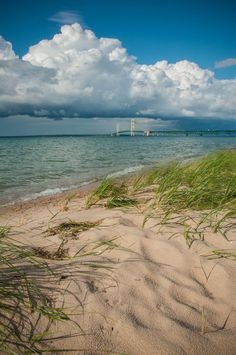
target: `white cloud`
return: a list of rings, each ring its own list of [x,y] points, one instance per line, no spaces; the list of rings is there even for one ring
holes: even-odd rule
[[[50,21],[55,22],[62,24],[72,24],[77,22],[81,22],[81,16],[77,13],[79,12],[73,11],[61,11],[56,13],[49,18]]]
[[[2,36],[0,36],[0,60],[9,60],[17,58],[12,48],[12,44],[9,42],[4,40]]]
[[[216,62],[215,64],[215,68],[219,69],[220,68],[228,67],[232,66],[236,66],[236,58],[229,58],[225,59],[221,61]]]
[[[11,49],[8,42],[3,43],[0,50],[0,56],[4,56],[6,60],[0,60],[0,79],[2,84],[0,88],[0,115],[26,114],[34,116],[52,117],[58,119],[65,117],[159,117],[165,118],[192,117],[200,118],[207,117],[236,119],[236,79],[228,80],[218,80],[214,77],[214,73],[186,60],[171,64],[166,61],[159,61],[152,65],[143,65],[137,64],[136,59],[129,55],[119,40],[110,38],[97,38],[91,30],[84,29],[77,23],[72,25],[66,25],[61,28],[61,33],[57,34],[50,40],[44,40],[31,47],[22,60],[7,57],[5,48]]]

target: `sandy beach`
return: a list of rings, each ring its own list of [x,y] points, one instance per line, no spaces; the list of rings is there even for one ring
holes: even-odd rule
[[[234,224],[228,235],[228,241],[219,233],[215,233],[209,228],[205,230],[204,238],[194,240],[190,248],[183,237],[184,227],[174,221],[160,226],[158,217],[150,217],[143,226],[145,210],[152,200],[152,194],[148,190],[135,193],[140,202],[136,207],[107,209],[102,202],[86,209],[86,199],[87,191],[60,195],[55,197],[39,199],[28,203],[1,209],[0,218],[0,225],[11,226],[10,237],[18,244],[38,251],[54,272],[45,276],[34,272],[32,266],[23,265],[27,273],[36,281],[39,286],[45,288],[57,307],[63,307],[71,320],[58,321],[49,326],[46,320],[38,320],[33,314],[29,315],[31,331],[36,334],[46,332],[41,344],[42,349],[54,349],[54,353],[89,354],[155,354],[159,355],[182,354],[220,354],[232,355],[236,353],[236,266],[234,257],[211,257],[212,250],[236,249],[236,229]],[[85,231],[64,234],[55,228],[63,223],[90,222],[90,227]],[[60,257],[53,257],[60,247],[63,252]],[[199,219],[196,213],[194,221]]]

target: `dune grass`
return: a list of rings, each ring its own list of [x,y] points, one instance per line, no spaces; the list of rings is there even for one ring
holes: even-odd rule
[[[157,196],[159,203],[165,208],[177,211],[187,209],[201,210],[214,209],[222,210],[225,209],[232,211],[232,214],[236,212],[236,151],[223,151],[203,158],[196,162],[192,162],[185,165],[178,164],[174,165],[167,171],[159,177],[158,181]]]
[[[28,321],[32,314],[34,314],[34,319],[45,317],[50,322],[57,320],[69,320],[69,317],[64,313],[63,309],[54,307],[53,302],[45,292],[38,286],[33,277],[25,273],[25,264],[38,271],[40,275],[45,274],[49,275],[51,272],[47,264],[38,259],[36,253],[32,250],[15,244],[7,235],[10,230],[1,226],[0,251],[0,350],[5,354],[22,354],[41,353],[39,349],[39,344],[33,336],[33,331],[32,327],[33,321]]]
[[[223,258],[236,260],[236,250],[230,249],[220,249],[216,250],[212,250],[210,253],[202,255],[204,256],[211,260],[212,259],[216,259]]]
[[[31,248],[36,256],[44,259],[55,260],[61,260],[65,259],[69,257],[68,252],[68,248],[65,248],[66,241],[67,240],[63,239],[56,251],[49,251],[48,249],[40,247],[35,247]]]
[[[192,161],[187,163],[173,162],[166,165],[161,165],[140,180],[136,182],[134,188],[139,189],[151,185],[155,188],[157,200],[159,204],[163,209],[178,212],[187,209],[200,210],[217,209],[221,210],[226,209],[235,213],[236,211],[236,150],[224,150],[207,156],[195,161]]]
[[[53,227],[49,227],[47,233],[50,235],[60,235],[64,237],[75,237],[81,232],[86,231],[99,225],[100,221],[93,222],[87,221],[80,222],[74,221],[70,221],[68,222],[64,222],[58,225]]]
[[[136,198],[131,198],[128,193],[128,188],[127,184],[123,182],[119,183],[110,179],[104,179],[94,192],[89,195],[86,202],[86,206],[89,208],[99,202],[106,199],[105,205],[107,208],[126,207],[132,207],[138,204]]]
[[[229,221],[236,217],[236,150],[229,149],[216,152],[201,158],[192,160],[188,162],[170,162],[166,164],[162,164],[158,166],[150,172],[138,177],[132,185],[131,190],[125,182],[118,182],[115,180],[107,179],[102,182],[95,191],[88,196],[86,203],[88,208],[102,201],[104,206],[108,208],[136,206],[139,202],[136,198],[136,193],[147,191],[152,192],[154,202],[147,208],[144,219],[143,227],[150,217],[154,216],[156,212],[160,218],[161,215],[161,224],[172,223],[174,217],[175,223],[183,225],[184,230],[183,235],[189,248],[195,240],[204,240],[204,228],[209,227],[215,232],[221,233],[223,237],[227,239],[227,234],[232,228],[234,224]],[[193,218],[193,211],[197,212],[199,219],[198,221]]]
[[[67,241],[64,237],[56,252],[50,252],[44,248],[34,247],[28,247],[24,245],[18,244],[8,235],[10,229],[0,225],[1,234],[0,243],[0,353],[7,354],[38,354],[64,352],[72,353],[70,349],[63,349],[47,348],[45,351],[43,344],[47,344],[46,340],[54,337],[50,330],[53,323],[59,321],[72,321],[68,313],[63,307],[55,307],[54,293],[61,292],[59,288],[55,286],[63,279],[61,273],[55,272],[45,260],[66,260],[68,257],[68,251],[64,247]],[[108,250],[118,247],[115,243],[116,237],[108,241],[101,241],[83,246],[75,255],[73,258],[77,263],[78,258],[88,256],[98,256]],[[91,269],[91,275],[96,276],[98,269],[101,277],[101,272],[110,271],[112,267],[110,262],[84,259],[79,261],[80,267],[84,267],[88,273],[87,267]],[[76,232],[83,231],[95,226],[100,222],[68,222],[58,226],[59,232],[64,231],[71,232],[76,226]],[[37,329],[38,324],[45,324],[39,334]],[[49,280],[54,280],[53,285],[53,295]],[[76,352],[88,349],[74,349]],[[81,331],[80,325],[74,322],[77,326]],[[81,270],[81,276],[85,270]],[[63,289],[63,295],[67,291]]]
[[[236,150],[229,150],[220,151],[192,161],[183,163],[179,162],[172,162],[159,166],[147,174],[138,178],[133,185],[133,191],[144,191],[148,186],[152,190],[155,201],[146,213],[143,225],[152,216],[157,212],[161,220],[160,224],[173,223],[173,217],[175,223],[182,224],[184,228],[183,235],[188,246],[191,247],[193,241],[204,238],[204,228],[209,227],[215,232],[221,233],[223,237],[227,239],[227,234],[235,224],[229,221],[236,217]],[[199,219],[198,221],[192,217],[196,214]]]
[[[4,226],[0,226],[0,238],[5,237],[7,236],[10,231],[10,227]]]
[[[109,208],[126,207],[133,207],[137,205],[137,200],[128,196],[112,196],[107,200],[106,207]]]

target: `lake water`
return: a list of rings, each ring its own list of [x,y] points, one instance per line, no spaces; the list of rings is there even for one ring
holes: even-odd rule
[[[222,148],[236,148],[236,137],[142,137],[113,137],[93,136],[87,137],[73,136],[53,137],[24,137],[0,138],[0,206],[18,201],[57,193],[77,187],[108,176],[120,176],[155,165],[164,160],[171,160],[175,159],[182,160],[202,155]]]

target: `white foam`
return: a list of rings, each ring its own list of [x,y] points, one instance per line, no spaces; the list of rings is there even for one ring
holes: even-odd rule
[[[79,184],[77,185],[72,185],[67,187],[53,188],[49,188],[37,193],[35,193],[28,195],[21,199],[21,201],[27,201],[36,199],[40,197],[52,196],[67,191],[78,188],[83,186],[88,185],[94,182],[96,180],[91,180]]]
[[[139,166],[135,166],[127,168],[126,168],[123,170],[112,173],[108,175],[107,174],[107,178],[114,178],[126,175],[130,173],[138,171],[144,168],[146,166],[142,165],[137,165]]]

